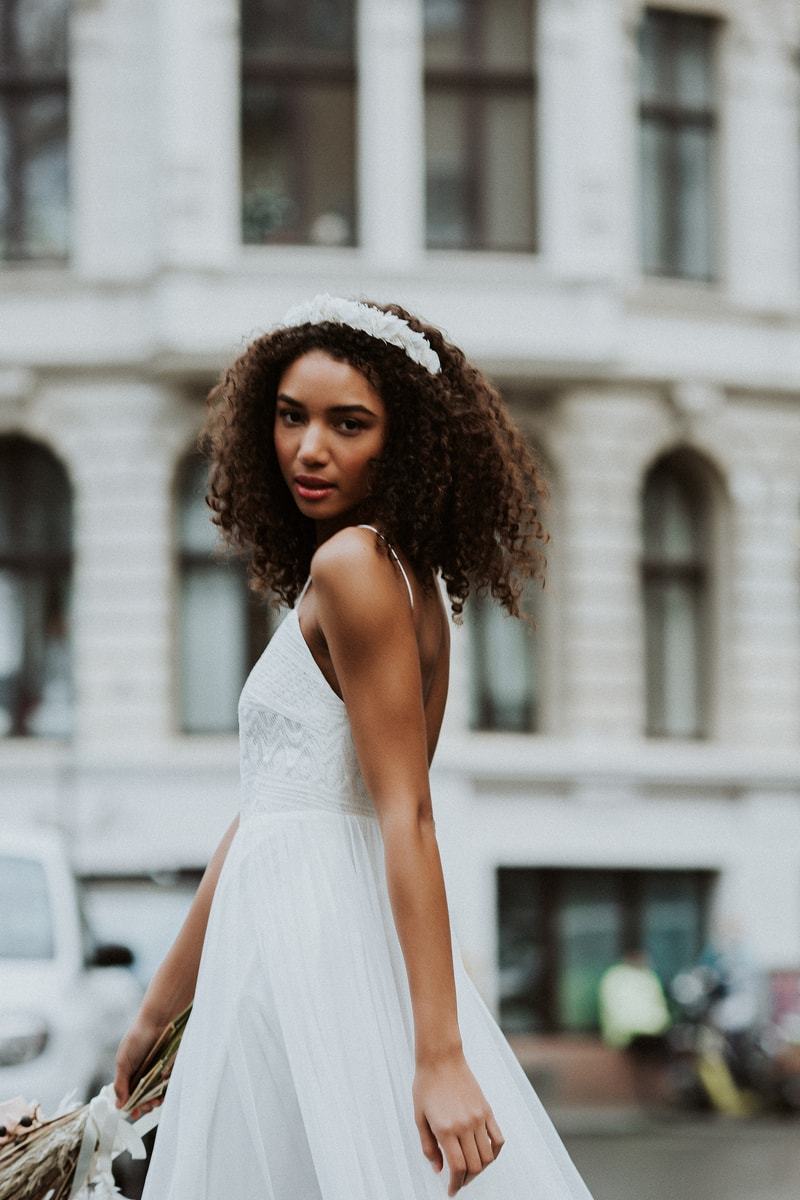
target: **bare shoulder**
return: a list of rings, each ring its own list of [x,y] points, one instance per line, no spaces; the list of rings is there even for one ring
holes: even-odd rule
[[[310,564],[310,572],[322,614],[337,614],[337,620],[359,625],[364,632],[385,626],[387,619],[397,617],[399,596],[397,569],[390,555],[376,552],[375,544],[379,537],[372,530],[349,526],[328,537],[315,551]],[[398,582],[405,593],[402,579]]]

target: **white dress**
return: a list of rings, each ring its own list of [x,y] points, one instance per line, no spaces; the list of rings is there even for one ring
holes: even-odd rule
[[[447,1195],[450,1172],[447,1160],[438,1175],[423,1153],[413,1111],[414,1044],[410,991],[388,892],[380,826],[358,766],[346,708],[322,674],[302,634],[298,618],[299,599],[280,624],[244,684],[239,703],[241,782],[240,822],[221,870],[209,915],[193,1005],[161,1112],[142,1200],[440,1200]],[[474,1200],[592,1200],[589,1192],[516,1057],[466,971],[454,930],[452,938],[459,1027],[465,1055],[506,1139],[498,1159],[457,1193]]]

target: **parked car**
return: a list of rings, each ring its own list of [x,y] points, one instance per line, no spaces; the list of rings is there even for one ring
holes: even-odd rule
[[[125,944],[98,941],[86,916],[81,885],[76,877],[64,838],[55,830],[21,827],[0,830],[0,1099],[20,1095],[39,1102],[47,1118],[65,1094],[76,1088],[76,1100],[86,1101],[114,1077],[114,1060],[119,1041],[137,1012],[144,989],[132,970],[133,954]]]

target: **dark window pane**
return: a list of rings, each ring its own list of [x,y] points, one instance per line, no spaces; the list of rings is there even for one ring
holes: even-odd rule
[[[429,93],[426,104],[426,142],[427,150],[426,185],[428,246],[457,247],[469,244],[472,234],[471,199],[467,150],[469,139],[464,98],[457,93],[439,91]]]
[[[656,579],[648,581],[645,591],[645,614],[648,678],[648,728],[649,732],[689,737],[696,736],[701,732],[700,664],[702,660],[701,617],[697,592],[693,584],[679,580],[673,581]]]
[[[535,187],[534,182],[535,100],[533,8],[529,0],[501,0],[496,4],[480,0],[425,0],[427,246],[432,247],[530,251],[535,249]]]
[[[71,623],[71,489],[63,468],[48,450],[17,436],[0,440],[0,735],[66,736],[71,730],[73,703],[70,633]]]
[[[711,277],[713,255],[711,210],[712,188],[712,150],[710,130],[690,127],[681,131],[677,141],[678,185],[677,193],[678,209],[678,257],[676,263],[678,273],[684,277],[703,279]]]
[[[500,868],[497,875],[498,889],[499,1017],[506,1033],[528,1033],[545,1029],[547,950],[545,876],[541,872],[527,868]]]
[[[537,718],[535,689],[536,671],[536,636],[520,619],[512,617],[494,600],[472,596],[467,605],[472,653],[471,672],[471,726],[476,729],[516,731],[526,732],[535,729]]]
[[[246,673],[247,651],[241,572],[232,564],[206,566],[185,569],[182,585],[181,636],[180,649],[183,726],[186,731],[209,732],[235,729],[238,696]]]
[[[714,199],[713,164],[716,120],[716,84],[713,58],[715,23],[708,18],[659,10],[647,10],[640,26],[640,230],[642,265],[646,272],[707,280],[714,276],[716,252],[713,223]]]
[[[698,472],[686,456],[678,452],[656,464],[646,479],[643,496],[643,588],[647,689],[647,731],[653,735],[700,736],[704,731],[709,668],[707,660],[709,615],[710,497]]]
[[[36,258],[62,260],[68,249],[67,71],[67,4],[62,0],[7,0],[0,10],[0,255],[7,260]]]
[[[620,961],[626,950],[645,950],[665,989],[676,973],[693,963],[704,944],[708,897],[713,876],[711,872],[625,869],[544,868],[515,866],[498,868],[498,942],[500,981],[500,1022],[506,1033],[565,1032],[599,1032],[598,986],[606,969]]]
[[[424,0],[426,66],[436,68],[468,67],[478,65],[506,70],[515,69],[530,70],[533,57],[533,15],[530,0],[494,0],[490,3],[471,0]]]
[[[68,5],[65,0],[3,0],[4,14],[2,28],[4,35],[0,40],[0,61],[7,70],[10,66],[27,75],[46,75],[53,72],[65,72],[67,67],[67,41]]]
[[[0,439],[0,557],[69,553],[71,546],[71,517],[70,486],[64,469],[47,449],[20,437]]]
[[[527,251],[535,248],[533,221],[534,191],[534,113],[529,95],[494,91],[481,95],[447,87],[429,91],[426,108],[427,243],[429,247],[473,247]]]
[[[601,871],[583,873],[578,871],[564,875],[560,895],[560,903],[555,925],[559,971],[556,993],[557,1028],[575,1031],[588,1031],[598,1028],[598,985],[603,972],[620,957],[622,950],[622,908],[618,885],[613,875]]]
[[[354,0],[312,0],[299,4],[290,0],[243,0],[241,13],[242,49],[245,60],[285,62],[348,60],[354,57]]]
[[[649,560],[687,564],[706,557],[708,551],[706,507],[702,490],[688,473],[681,473],[678,465],[672,466],[668,460],[658,465],[649,473],[644,494],[644,534],[646,555]]]
[[[246,0],[242,12],[242,236],[246,244],[286,242],[354,246],[356,239],[355,169],[356,165],[355,22],[353,0],[317,0],[308,4],[269,3]]]
[[[208,465],[204,458],[194,455],[184,461],[178,475],[177,527],[180,561],[179,692],[182,730],[195,733],[232,732],[237,728],[237,699],[247,674],[268,640],[271,624],[269,608],[250,594],[243,562],[228,554],[205,500]]]
[[[244,240],[249,243],[283,241],[349,245],[355,242],[355,130],[354,89],[344,84],[308,83],[301,88],[289,84],[277,86],[251,80],[244,86],[242,199]]]
[[[0,910],[4,914],[0,926],[0,959],[50,959],[56,955],[49,890],[45,870],[39,861],[20,857],[4,856],[0,860]]]
[[[682,872],[654,872],[644,874],[642,886],[642,926],[644,946],[654,969],[665,986],[682,970],[691,965],[701,948],[703,939],[702,916],[702,896],[698,878],[693,874]]]

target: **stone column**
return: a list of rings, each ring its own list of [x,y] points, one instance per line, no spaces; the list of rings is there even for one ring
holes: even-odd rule
[[[423,0],[394,0],[390,5],[379,0],[360,0],[358,7],[357,44],[358,74],[358,179],[359,241],[370,269],[405,270],[417,264],[425,244],[425,192],[423,45]]]
[[[797,575],[797,558],[800,503],[800,483],[796,476],[782,476],[770,470],[762,455],[733,469],[731,481],[732,505],[729,566],[730,574],[730,685],[725,724],[727,733],[735,741],[787,750],[800,742],[800,628],[798,622],[800,591]],[[766,438],[753,438],[762,448]]]
[[[540,203],[540,240],[542,256],[559,277],[591,278],[613,276],[620,268],[623,255],[619,244],[625,181],[621,174],[623,158],[625,39],[616,6],[601,0],[541,0],[538,9],[538,174]]]
[[[79,758],[100,760],[139,748],[148,757],[165,745],[172,725],[172,531],[171,488],[175,440],[168,396],[157,386],[132,380],[86,378],[50,389],[47,406],[69,461],[74,489],[73,661],[76,696],[74,745]]]
[[[560,625],[563,641],[564,682],[561,696],[564,735],[637,738],[643,730],[645,697],[642,606],[640,580],[640,500],[641,446],[651,444],[654,423],[661,418],[657,399],[646,394],[599,388],[575,390],[562,397],[550,441],[559,467],[560,529],[561,545],[552,552],[558,554],[561,603]]]
[[[161,262],[167,265],[191,267],[227,267],[241,243],[240,222],[239,21],[237,0],[162,0],[157,6],[156,40],[153,49],[158,71],[157,106],[157,188]]]
[[[756,5],[743,5],[723,38],[721,65],[721,176],[718,200],[725,258],[722,267],[732,298],[743,304],[781,309],[800,303],[800,234],[797,227],[800,208],[800,142],[798,138],[798,76],[796,62],[800,12],[791,0],[762,0]]]
[[[157,81],[153,50],[155,20],[152,5],[145,0],[106,0],[101,4],[81,0],[71,6],[69,60],[70,86],[69,133],[69,180],[71,223],[71,267],[77,276],[96,279],[136,278],[151,272],[156,250],[154,236],[156,163],[153,144],[155,121],[154,95]]]

